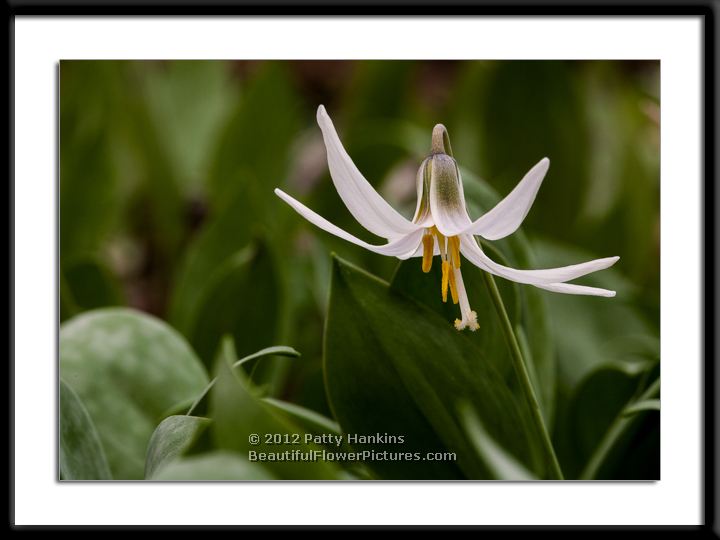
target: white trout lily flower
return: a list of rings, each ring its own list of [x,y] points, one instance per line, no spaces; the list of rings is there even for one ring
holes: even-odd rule
[[[274,192],[306,219],[323,230],[373,252],[403,260],[422,256],[422,271],[429,272],[435,255],[440,255],[442,271],[441,294],[445,302],[449,288],[453,303],[459,304],[461,317],[455,321],[455,328],[475,330],[479,327],[476,312],[471,310],[461,273],[461,255],[472,264],[489,273],[520,283],[559,293],[613,297],[615,291],[567,283],[571,280],[612,266],[620,257],[610,257],[558,268],[527,270],[509,268],[493,261],[484,253],[474,236],[496,241],[515,232],[527,215],[549,166],[549,160],[545,157],[533,167],[510,193],[492,209],[473,222],[467,212],[460,172],[451,153],[447,131],[440,123],[432,131],[432,152],[422,163],[417,174],[417,205],[413,220],[407,220],[384,200],[359,171],[343,147],[325,108],[321,105],[317,112],[317,120],[323,135],[331,177],[340,197],[354,218],[368,231],[388,241],[382,245],[370,244],[342,230],[279,189]]]

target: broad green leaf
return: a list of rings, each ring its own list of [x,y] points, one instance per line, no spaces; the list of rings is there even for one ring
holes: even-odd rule
[[[102,445],[92,420],[77,394],[61,379],[59,384],[60,400],[59,439],[59,469],[62,479],[69,480],[106,480],[112,478]]]
[[[78,260],[65,262],[61,267],[60,274],[60,298],[61,320],[65,320],[71,316],[90,309],[121,305],[125,303],[120,285],[107,266],[96,258],[86,257]]]
[[[233,363],[233,369],[237,369],[240,366],[261,358],[271,356],[277,356],[295,358],[299,357],[300,353],[291,347],[285,346],[273,346],[261,350],[244,357],[238,360]],[[194,398],[186,415],[196,414],[205,414],[207,409],[207,401],[210,391],[215,384],[217,379],[214,377],[199,396]]]
[[[511,320],[516,321],[516,328],[520,329],[527,353],[526,360],[532,362],[528,369],[532,376],[537,398],[548,426],[553,425],[556,385],[556,363],[549,322],[549,315],[545,296],[546,292],[531,286],[519,285],[497,277],[496,281],[506,301]],[[455,318],[457,311],[455,306],[440,303],[438,267],[434,269],[435,275],[431,277],[418,276],[417,269],[420,262],[411,260],[403,263],[396,271],[397,279],[393,278],[392,286],[403,289],[416,299],[449,317]],[[503,264],[518,268],[539,268],[538,264],[522,229],[512,235],[497,242],[482,241],[483,247],[491,257]],[[466,198],[472,216],[478,217],[493,208],[501,199],[497,192],[485,182],[466,168],[461,166]],[[478,286],[482,281],[479,270],[467,262],[463,268],[466,287],[476,288],[468,291],[470,298],[484,298],[487,294],[484,286]],[[502,335],[486,326],[484,332],[485,336],[494,336],[497,345],[503,342]],[[502,362],[502,372],[514,382],[508,362]],[[410,153],[416,152],[408,135],[404,150]],[[473,308],[487,303],[483,301],[479,303],[470,302]],[[411,285],[399,284],[400,279],[409,281]]]
[[[61,262],[77,256],[96,252],[119,221],[125,206],[125,201],[120,199],[121,187],[113,159],[113,133],[107,126],[113,124],[108,115],[114,110],[115,98],[114,88],[120,86],[120,74],[115,63],[92,61],[61,61],[59,72],[59,133],[62,143],[59,148],[59,216],[60,254]]]
[[[217,382],[211,390],[210,399],[210,415],[213,420],[211,430],[216,447],[237,452],[252,462],[254,454],[260,461],[263,455],[269,455],[268,459],[281,455],[295,455],[296,452],[306,456],[319,449],[315,444],[305,444],[302,431],[275,412],[273,408],[262,401],[242,370],[232,368],[236,355],[231,340],[225,338],[216,362],[216,372]],[[331,463],[320,460],[290,460],[286,459],[260,462],[281,479],[332,479],[338,477],[338,469]],[[278,443],[266,444],[265,435],[273,435],[281,439]]]
[[[210,423],[209,419],[194,416],[176,415],[165,418],[154,431],[148,445],[145,467],[145,479],[152,478],[164,467],[183,455],[184,453],[207,427]]]
[[[463,259],[461,265],[463,280],[468,296],[471,308],[477,312],[480,329],[469,334],[469,338],[473,340],[482,351],[484,356],[502,373],[508,384],[515,385],[514,374],[506,342],[495,310],[480,269]],[[398,266],[390,286],[392,290],[403,294],[428,307],[440,315],[452,326],[453,322],[460,317],[459,305],[453,304],[449,293],[447,303],[442,303],[441,286],[441,267],[439,257],[435,257],[431,271],[427,274],[422,272],[420,258],[414,258],[401,262]],[[520,313],[520,301],[517,284],[503,279],[496,279],[500,292],[512,323],[519,321]],[[492,247],[488,247],[487,253],[503,264],[508,264]]]
[[[208,183],[210,202],[216,210],[225,210],[237,193],[243,193],[246,201],[253,201],[244,207],[246,211],[257,212],[256,216],[261,216],[266,202],[274,199],[273,188],[281,182],[289,162],[288,150],[299,129],[300,101],[293,88],[293,82],[286,66],[281,62],[269,62],[262,65],[253,77],[247,79],[242,98],[228,119],[214,153]],[[261,206],[253,209],[253,205]]]
[[[60,375],[78,395],[85,405],[97,429],[114,479],[143,479],[147,444],[155,428],[164,414],[174,406],[198,395],[208,383],[208,377],[200,361],[181,336],[160,320],[130,309],[113,308],[92,311],[73,318],[62,325],[60,335]]]
[[[267,480],[272,480],[276,477],[259,463],[252,463],[240,454],[224,451],[214,451],[202,454],[183,457],[172,462],[158,471],[153,480],[198,481],[210,481]]]
[[[386,283],[335,257],[334,263],[330,305],[325,332],[325,366],[328,396],[336,419],[346,433],[368,434],[383,433],[405,437],[405,443],[391,450],[426,453],[451,450],[457,454],[457,461],[370,461],[365,464],[381,478],[422,479],[489,478],[487,468],[478,458],[462,426],[455,408],[458,400],[464,399],[472,403],[489,433],[519,461],[543,477],[540,442],[525,403],[515,397],[495,366],[471,335],[456,331],[451,321],[393,289]]]
[[[469,404],[465,403],[459,407],[459,413],[463,418],[465,428],[479,456],[485,463],[495,479],[504,480],[537,480],[536,476],[528,470],[494,441],[490,435],[486,432],[481,422]]]
[[[176,282],[169,318],[173,325],[190,338],[206,365],[210,365],[216,353],[220,336],[228,332],[236,338],[241,355],[250,354],[271,344],[281,333],[284,319],[289,311],[279,304],[285,297],[282,279],[275,264],[275,258],[267,243],[249,240],[247,228],[241,223],[247,216],[242,212],[230,211],[210,224],[193,245],[189,246],[180,279]],[[273,361],[258,366],[257,380],[275,387],[279,382],[273,377],[283,367],[281,363]],[[236,251],[223,255],[231,246],[237,246]]]
[[[246,248],[233,255],[211,274],[203,287],[204,291],[192,315],[192,320],[186,331],[191,343],[206,365],[210,366],[223,335],[230,334],[238,345],[238,353],[243,356],[270,345],[273,341],[277,332],[279,316],[279,298],[278,283],[273,262],[267,250],[260,246]]]
[[[147,63],[142,81],[150,115],[159,132],[164,135],[160,140],[170,157],[174,173],[185,189],[189,193],[199,192],[208,172],[210,152],[215,146],[219,132],[239,93],[236,82],[231,76],[231,63],[223,61],[181,61],[176,60],[162,63]]]

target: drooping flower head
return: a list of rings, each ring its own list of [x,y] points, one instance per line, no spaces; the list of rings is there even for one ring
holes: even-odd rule
[[[317,112],[317,120],[323,134],[331,178],[339,195],[354,218],[370,232],[387,240],[384,245],[372,245],[342,230],[279,189],[274,192],[309,221],[327,232],[374,252],[403,260],[412,257],[422,257],[421,270],[429,273],[435,256],[439,256],[442,272],[440,287],[443,301],[447,301],[449,291],[453,303],[459,304],[461,318],[455,320],[455,328],[475,330],[479,327],[476,313],[470,307],[461,272],[461,256],[484,271],[510,280],[561,293],[613,297],[616,292],[603,289],[567,283],[576,278],[612,266],[620,257],[610,257],[564,267],[535,270],[518,270],[498,264],[485,254],[474,236],[480,236],[488,240],[500,239],[516,231],[529,211],[549,166],[549,160],[545,157],[535,165],[509,194],[492,209],[473,222],[468,215],[460,172],[451,150],[447,131],[442,124],[436,125],[432,132],[431,153],[421,164],[417,176],[417,204],[413,220],[407,220],[387,203],[360,173],[343,147],[325,108],[321,105]]]

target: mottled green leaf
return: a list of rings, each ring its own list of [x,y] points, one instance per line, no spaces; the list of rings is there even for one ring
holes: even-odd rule
[[[61,379],[59,384],[60,400],[59,439],[59,468],[61,479],[70,480],[106,480],[112,477],[102,445],[92,420],[77,394]]]
[[[263,480],[271,480],[275,479],[272,473],[260,464],[250,462],[240,454],[224,451],[213,451],[203,454],[184,457],[176,460],[160,470],[153,480],[191,481],[214,481]]]
[[[143,479],[146,448],[155,427],[162,419],[163,414],[174,406],[198,395],[208,383],[208,377],[201,363],[182,337],[166,324],[152,317],[129,309],[113,308],[93,311],[73,318],[63,324],[60,334],[60,375],[78,395],[85,405],[97,429],[114,478],[119,479]]]
[[[148,445],[145,467],[145,478],[152,478],[164,467],[183,455],[186,450],[190,448],[199,435],[205,430],[210,423],[209,419],[194,416],[176,415],[165,418],[154,431]]]

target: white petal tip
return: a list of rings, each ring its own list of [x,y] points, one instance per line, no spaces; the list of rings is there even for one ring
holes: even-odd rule
[[[541,171],[543,175],[546,173],[549,168],[550,162],[549,158],[545,157],[544,156],[533,168],[533,169]]]
[[[616,296],[616,291],[610,291],[608,290],[604,296],[611,298]]]
[[[320,104],[317,110],[317,120],[320,121],[320,120],[328,117],[328,115],[324,106],[324,105]]]
[[[275,188],[274,191],[275,194],[279,196],[282,194],[284,194],[284,192],[278,188]]]

